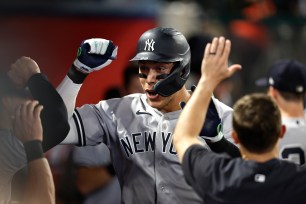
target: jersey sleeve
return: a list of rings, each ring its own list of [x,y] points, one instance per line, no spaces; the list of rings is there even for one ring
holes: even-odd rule
[[[231,171],[230,157],[223,154],[217,154],[212,152],[200,145],[193,145],[188,148],[184,155],[182,165],[183,170],[187,183],[192,186],[195,191],[205,200],[205,198],[208,194],[212,194],[218,190],[213,188],[224,188],[226,184],[226,176],[228,171]]]
[[[78,146],[96,145],[102,143],[109,144],[111,137],[114,139],[116,138],[116,120],[112,116],[112,112],[113,111],[109,110],[107,101],[101,101],[97,104],[86,104],[79,108],[76,108],[73,114],[71,119],[69,121],[71,131],[69,133],[67,137],[62,144],[71,143],[75,144]]]

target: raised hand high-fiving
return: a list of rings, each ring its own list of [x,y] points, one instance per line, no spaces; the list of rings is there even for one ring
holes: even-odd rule
[[[231,48],[231,44],[230,40],[224,38],[224,37],[220,37],[218,38],[214,38],[212,42],[213,43],[208,43],[205,49],[204,55],[201,67],[202,75],[200,80],[208,80],[209,82],[208,84],[214,89],[222,80],[227,78],[231,76],[237,71],[241,69],[241,65],[237,64],[234,64],[230,66],[228,66],[228,60]]]

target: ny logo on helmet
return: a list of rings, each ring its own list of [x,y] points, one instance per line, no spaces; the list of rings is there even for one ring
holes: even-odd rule
[[[146,43],[145,46],[144,50],[147,51],[154,51],[154,47],[155,41],[153,39],[149,40],[151,39],[147,39],[145,43]]]

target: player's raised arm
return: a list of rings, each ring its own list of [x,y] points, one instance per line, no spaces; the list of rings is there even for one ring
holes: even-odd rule
[[[224,36],[219,38],[214,38],[213,41],[206,46],[202,63],[202,75],[197,87],[192,96],[184,108],[180,116],[175,129],[174,134],[174,139],[173,141],[179,157],[179,160],[182,161],[183,156],[185,152],[188,148],[194,144],[201,144],[197,139],[200,132],[202,128],[206,115],[211,98],[213,92],[216,86],[224,79],[229,77],[236,71],[242,67],[236,64],[228,67],[228,58],[230,51],[231,44],[229,40],[225,40]],[[189,121],[193,121],[192,123]]]
[[[67,135],[69,131],[69,126],[66,107],[61,97],[56,90],[48,80],[46,76],[42,74],[39,67],[36,62],[32,59],[28,57],[20,57],[16,62],[11,65],[11,68],[8,73],[9,76],[16,86],[23,87],[23,88],[28,87],[30,91],[31,96],[41,104],[44,106],[41,117],[44,131],[43,147],[44,151],[46,151],[51,148],[63,141]]]

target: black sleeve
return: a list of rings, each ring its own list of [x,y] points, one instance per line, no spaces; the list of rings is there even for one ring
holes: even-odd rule
[[[224,189],[227,185],[230,178],[228,178],[233,170],[232,162],[234,159],[225,154],[217,154],[211,151],[200,145],[196,144],[189,147],[186,151],[183,157],[182,167],[185,178],[188,184],[192,186],[195,191],[205,200],[208,195],[212,196],[216,194],[220,189]]]
[[[212,175],[214,171],[218,171],[218,169],[213,170],[212,168],[209,168],[211,164],[209,163],[213,162],[212,157],[211,159],[212,154],[216,154],[207,149],[200,145],[196,144],[189,147],[186,151],[183,157],[182,166],[183,172],[186,180],[188,184],[192,186],[195,191],[203,198],[205,193],[207,192],[211,185],[210,183],[210,179],[209,179]]]
[[[227,139],[223,137],[220,141],[216,142],[213,143],[208,140],[205,140],[207,144],[213,152],[220,153],[226,153],[232,157],[233,158],[241,157],[241,154],[239,148],[235,145],[227,140]]]
[[[43,129],[43,142],[42,144],[44,152],[48,150],[57,145],[65,139],[70,129],[68,119],[67,110],[63,100],[56,90],[48,80],[46,76],[40,73],[32,76],[29,80],[27,84],[29,88],[34,99],[39,101],[39,102],[44,108],[41,114],[41,117]]]

